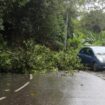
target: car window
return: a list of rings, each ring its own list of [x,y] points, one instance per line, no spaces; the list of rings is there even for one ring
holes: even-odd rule
[[[80,52],[80,53],[85,54],[91,56],[93,56],[94,55],[92,50],[88,48],[83,48]]]
[[[86,54],[87,51],[86,48],[84,48],[80,51],[81,52],[79,53]]]
[[[92,50],[88,48],[87,49],[87,55],[93,56],[94,55]]]

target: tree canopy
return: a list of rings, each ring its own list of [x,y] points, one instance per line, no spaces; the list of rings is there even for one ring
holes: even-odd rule
[[[74,29],[76,24],[72,23],[75,21],[78,21],[79,16],[81,21],[80,20],[79,24],[83,30],[85,27],[85,30],[94,32],[98,33],[104,30],[105,28],[104,19],[105,15],[104,10],[104,0],[1,0],[0,3],[0,32],[3,36],[4,39],[11,45],[21,45],[21,43],[25,40],[32,38],[34,39],[36,43],[44,44],[44,45],[52,47],[56,46],[56,48],[58,48],[57,46],[63,46],[64,42],[65,35],[67,34],[67,38],[72,38],[75,29]]]
[[[85,15],[81,21],[82,27],[90,31],[97,33],[99,33],[105,29],[105,13],[101,10],[93,10],[95,11],[91,11]]]

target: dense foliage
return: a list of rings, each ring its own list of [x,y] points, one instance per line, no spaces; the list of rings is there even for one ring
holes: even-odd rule
[[[10,46],[20,46],[24,40],[26,40],[32,38],[37,42],[35,43],[40,43],[52,48],[56,47],[60,45],[58,44],[63,42],[63,37],[65,33],[64,18],[63,13],[63,0],[28,0],[26,3],[25,0],[19,1],[18,0],[12,1],[12,0],[7,2],[6,0],[5,0],[1,2],[5,3],[5,9],[3,9],[3,23],[4,31],[2,31],[3,35],[3,36],[7,41]]]
[[[24,42],[24,43],[23,47],[13,50],[2,50],[0,53],[0,71],[3,72],[9,72],[26,73],[30,73],[38,71],[41,72],[55,71],[60,70],[64,70],[69,71],[78,69],[80,66],[80,62],[76,55],[78,53],[72,47],[71,50],[65,51],[60,51],[58,52],[52,51],[44,46],[40,45],[35,45],[33,41],[31,39],[30,41]]]

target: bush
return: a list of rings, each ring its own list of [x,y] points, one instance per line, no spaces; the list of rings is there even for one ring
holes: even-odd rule
[[[76,50],[75,50],[71,48],[70,50],[64,51],[60,51],[58,54],[57,52],[55,56],[54,54],[55,61],[57,65],[57,68],[60,70],[64,70],[68,71],[75,70],[81,67],[80,61],[78,57],[77,58],[77,54]]]
[[[5,50],[1,52],[0,53],[0,67],[5,73],[5,71],[7,72],[24,73],[32,73],[37,71],[42,72],[54,71],[61,70],[71,71],[72,70],[78,69],[79,65],[80,67],[79,59],[77,57],[76,52],[77,51],[72,48],[69,49],[71,50],[55,52],[50,50],[51,49],[44,47],[46,46],[38,45],[34,45],[36,44],[32,41],[34,40],[29,40],[31,41],[24,42],[22,47],[14,50],[14,51]]]
[[[3,72],[7,72],[12,69],[12,62],[11,55],[10,51],[6,50],[2,50],[1,52],[0,50],[0,71]]]
[[[24,44],[23,48],[21,48],[15,52],[14,51],[13,61],[12,59],[13,66],[13,70],[23,73],[28,73],[26,72],[31,73],[37,71],[44,72],[53,70],[54,72],[57,68],[54,67],[53,55],[52,51],[44,46],[39,45],[35,45],[33,41],[27,41],[29,42],[24,42]]]
[[[8,72],[10,69],[11,71],[12,65],[12,61],[11,63],[12,58],[11,60],[12,55],[10,50],[8,49],[7,48],[6,43],[3,39],[1,33],[0,36],[0,72],[5,72],[3,71]]]
[[[14,53],[13,60],[12,59],[13,66],[13,70],[23,73],[27,73],[27,72],[29,73],[37,71],[42,72],[54,71],[61,70],[69,70],[69,71],[71,70],[78,69],[79,65],[80,67],[79,59],[78,59],[76,54],[78,54],[75,52],[77,51],[72,48],[70,50],[66,51],[55,52],[50,50],[51,49],[44,47],[46,46],[36,45],[31,41],[26,42],[24,43],[24,47],[19,49],[19,50],[15,52],[17,53]]]

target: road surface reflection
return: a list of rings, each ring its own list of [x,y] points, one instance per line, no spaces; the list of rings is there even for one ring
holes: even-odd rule
[[[29,76],[17,75],[0,75],[0,96],[6,96],[7,98],[1,101],[0,100],[0,105],[104,105],[105,103],[105,81],[97,77],[85,72],[78,72],[80,73],[76,73],[72,76],[69,75],[65,75],[61,73],[52,73],[43,75],[39,74],[34,75],[34,77],[26,87],[18,92],[15,93],[14,90],[15,90],[26,82],[29,81]],[[6,90],[8,91],[5,91]]]

